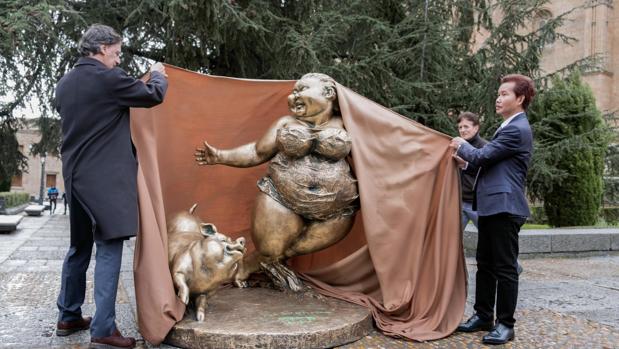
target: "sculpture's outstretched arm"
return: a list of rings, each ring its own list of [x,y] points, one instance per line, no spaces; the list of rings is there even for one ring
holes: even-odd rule
[[[271,125],[267,131],[258,141],[250,143],[231,149],[219,149],[209,145],[205,140],[203,148],[197,148],[194,156],[199,165],[208,165],[221,164],[236,167],[252,167],[263,163],[271,159],[277,152],[276,138],[278,129],[296,120],[290,116],[284,116]]]

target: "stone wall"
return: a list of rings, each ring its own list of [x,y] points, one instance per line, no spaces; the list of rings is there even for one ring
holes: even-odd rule
[[[19,144],[23,154],[28,157],[28,168],[27,172],[22,173],[21,180],[21,185],[11,185],[11,192],[25,192],[29,193],[31,197],[38,199],[40,190],[41,178],[41,157],[30,155],[30,146],[36,143],[40,140],[41,136],[38,130],[33,125],[32,119],[21,124],[24,125],[19,129],[16,135]],[[55,175],[56,179],[56,185],[61,196],[64,192],[64,182],[62,174],[62,164],[59,158],[52,156],[47,156],[45,160],[45,175]],[[45,176],[44,181],[44,198],[46,198],[47,188],[47,179]]]
[[[574,39],[568,43],[564,43],[559,40],[550,43],[544,48],[541,66],[543,73],[548,74],[559,70],[587,57],[595,55],[601,58],[600,64],[583,75],[584,81],[590,86],[595,94],[598,108],[604,112],[619,111],[619,3],[614,0],[551,0],[545,8],[553,17],[571,11],[566,17],[563,26],[559,28],[559,32]],[[472,37],[473,51],[482,46],[484,41],[490,34],[483,30]],[[532,18],[528,28],[524,28],[522,33],[538,28],[549,16],[541,15],[536,18]],[[505,14],[495,13],[492,18],[498,21]]]
[[[614,0],[553,0],[548,5],[546,9],[556,16],[574,9],[566,18],[564,25],[558,31],[576,40],[568,44],[558,41],[548,45],[544,50],[541,66],[544,72],[551,73],[580,60],[590,56],[597,56],[601,59],[598,65],[584,75],[584,80],[592,89],[595,94],[598,108],[604,112],[619,110],[619,77],[614,73],[619,72],[619,12],[614,6]]]

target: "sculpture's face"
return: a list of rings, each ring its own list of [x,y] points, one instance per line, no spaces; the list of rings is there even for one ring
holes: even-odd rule
[[[192,270],[193,275],[188,275],[189,287],[193,290],[200,290],[204,292],[213,288],[235,275],[246,250],[245,245],[245,238],[241,237],[234,240],[227,236],[218,232],[217,228],[211,223],[204,223],[198,218],[187,212],[181,212],[171,217],[168,223],[169,253],[169,262],[172,267],[171,274],[184,273],[188,270]]]
[[[211,270],[216,279],[218,280],[232,277],[238,269],[238,263],[242,258],[245,252],[245,238],[241,237],[235,240],[225,235],[218,232],[216,227],[210,223],[201,223],[200,228],[201,234],[206,237],[203,241],[201,251],[202,268]]]
[[[333,107],[333,101],[335,97],[335,91],[331,91],[323,82],[316,78],[306,78],[297,81],[292,92],[288,97],[289,108],[294,115],[298,117],[311,117],[320,114]]]
[[[211,270],[212,274],[216,275],[215,279],[224,279],[233,277],[238,269],[238,262],[242,259],[245,252],[245,240],[242,236],[235,241],[222,234],[218,234],[219,236],[208,237],[202,244],[203,248],[202,263],[202,268]]]

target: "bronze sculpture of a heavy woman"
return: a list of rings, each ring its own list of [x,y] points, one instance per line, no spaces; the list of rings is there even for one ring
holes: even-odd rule
[[[237,285],[242,286],[250,274],[262,268],[271,274],[273,281],[280,286],[294,290],[300,290],[300,283],[294,274],[282,263],[288,258],[318,251],[333,245],[344,237],[352,227],[358,195],[357,185],[346,158],[351,149],[351,141],[340,116],[335,114],[337,107],[337,93],[334,79],[324,74],[310,73],[298,80],[288,98],[289,107],[293,115],[283,116],[270,126],[264,135],[257,141],[228,150],[218,149],[204,142],[204,148],[198,148],[195,154],[196,161],[201,165],[219,164],[237,167],[252,167],[271,160],[267,174],[258,183],[259,191],[255,204],[252,220],[252,237],[256,250],[245,258],[236,278]]]

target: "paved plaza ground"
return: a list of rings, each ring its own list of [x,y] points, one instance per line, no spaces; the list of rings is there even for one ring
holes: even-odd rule
[[[537,258],[521,260],[524,270],[521,276],[519,300],[516,318],[516,340],[500,348],[619,348],[619,253],[607,255],[588,255]],[[58,214],[51,216],[24,217],[17,231],[7,234],[0,234],[0,348],[88,348],[89,334],[85,331],[66,337],[56,337],[54,332],[57,313],[55,302],[59,286],[61,265],[69,244],[69,216]],[[134,240],[126,241],[123,258],[117,308],[117,324],[122,333],[139,339],[138,347],[151,347],[141,339],[136,327],[132,266]],[[342,348],[481,348],[481,332],[473,334],[456,334],[444,339],[426,343],[419,343],[393,339],[374,331],[366,337]],[[471,315],[475,265],[473,258],[466,261],[469,269],[469,294],[465,316]],[[92,283],[93,259],[89,271],[87,300],[83,310],[86,315],[92,315],[94,308],[92,297]],[[163,344],[160,348],[174,348]]]

